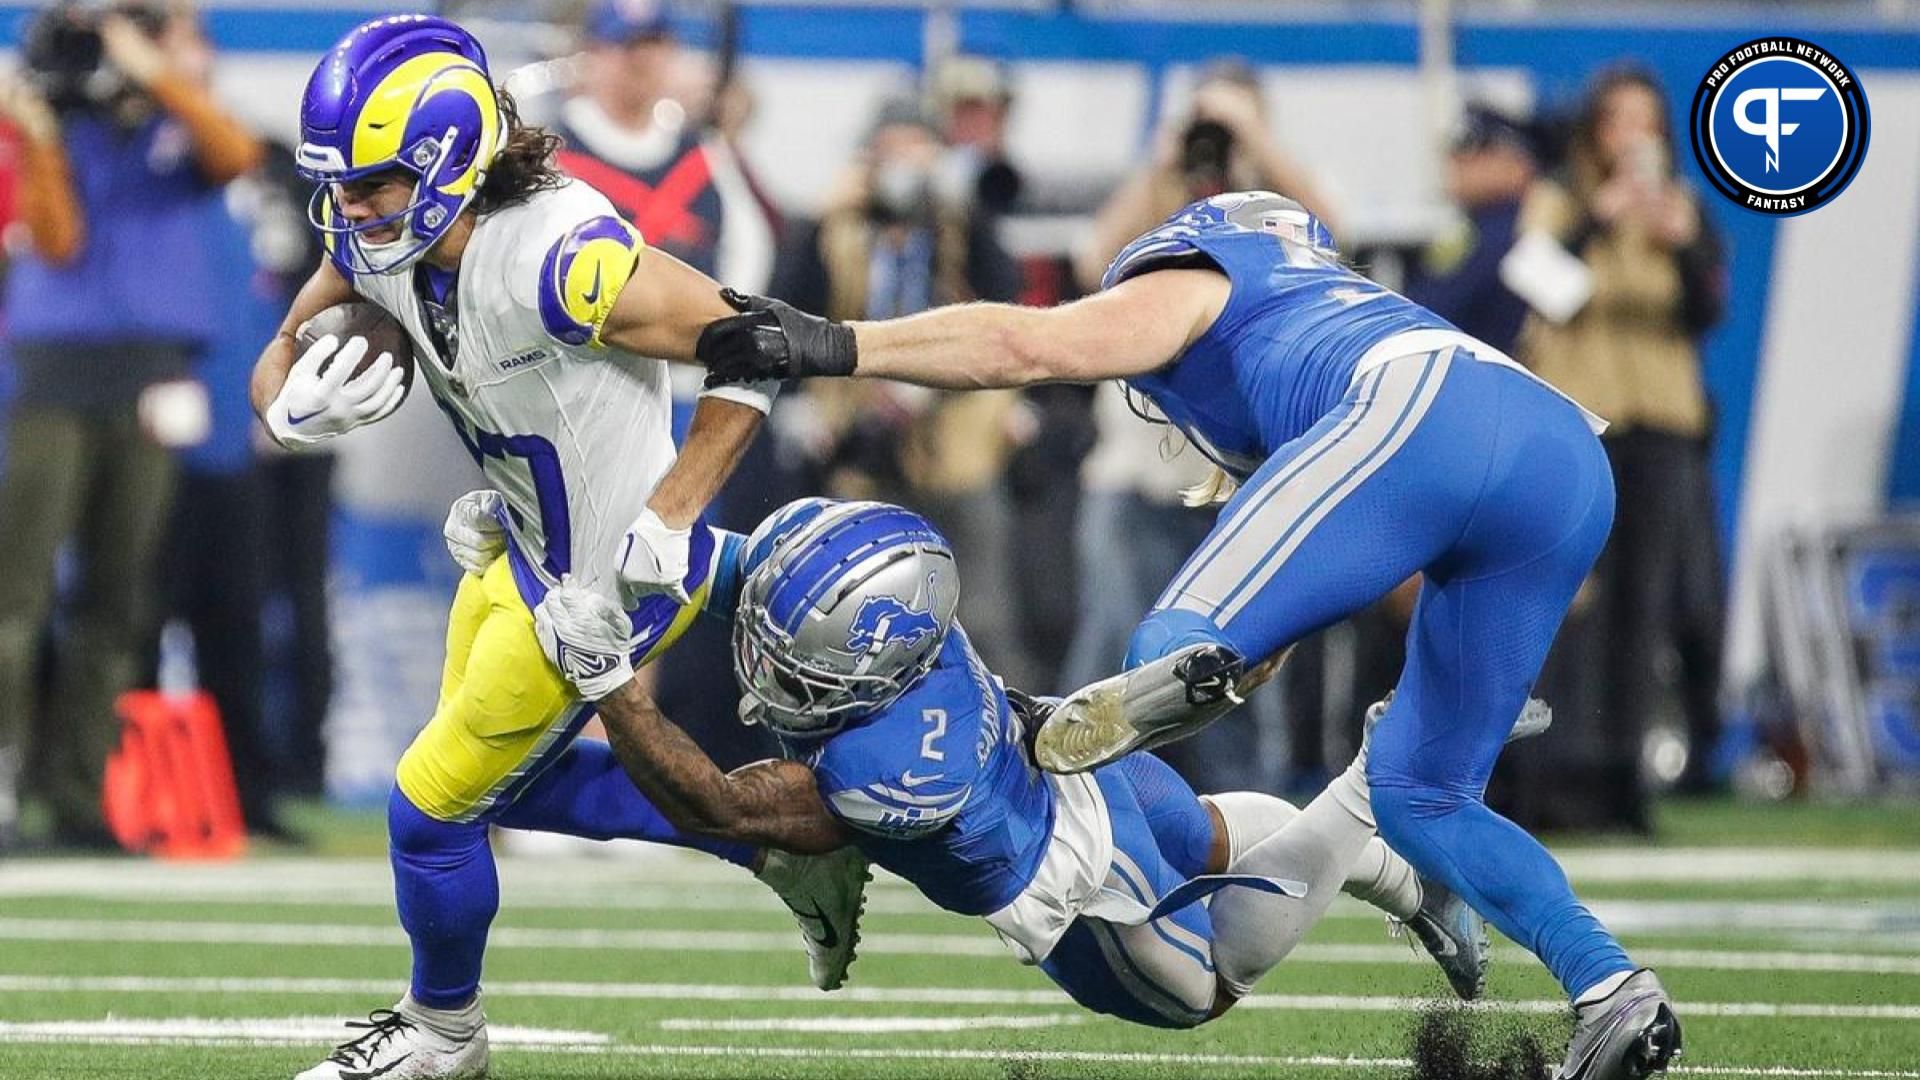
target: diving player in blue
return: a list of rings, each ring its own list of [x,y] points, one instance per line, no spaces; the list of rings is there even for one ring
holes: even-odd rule
[[[1269,192],[1223,194],[1188,206],[1120,252],[1097,294],[1051,310],[969,303],[884,322],[834,323],[761,298],[729,297],[741,314],[707,329],[713,378],[887,377],[950,390],[1120,378],[1147,398],[1238,486],[1214,528],[1135,631],[1124,673],[1071,694],[1036,736],[1036,758],[1049,770],[1075,772],[1183,734],[1231,709],[1248,667],[1280,655],[1297,640],[1368,605],[1414,573],[1424,577],[1397,692],[1371,746],[1368,776],[1382,837],[1424,875],[1444,883],[1549,967],[1575,1004],[1577,1023],[1560,1080],[1633,1080],[1664,1069],[1680,1048],[1680,1029],[1666,993],[1575,897],[1563,872],[1538,842],[1484,805],[1484,785],[1569,605],[1605,541],[1613,514],[1613,479],[1596,435],[1602,423],[1501,353],[1342,265],[1328,232],[1297,203]]]
[[[1017,708],[953,619],[960,585],[950,548],[924,517],[891,505],[809,499],[783,508],[746,539],[725,535],[708,611],[733,610],[734,666],[744,694],[743,715],[774,730],[789,755],[724,774],[632,681],[625,616],[611,600],[567,582],[550,591],[534,613],[542,648],[604,719],[615,754],[640,791],[679,827],[719,840],[814,854],[853,844],[873,862],[907,879],[942,909],[985,918],[1022,962],[1037,963],[1082,1006],[1142,1024],[1185,1029],[1221,1014],[1285,956],[1343,887],[1408,924],[1463,997],[1480,993],[1488,947],[1483,922],[1442,887],[1428,887],[1374,835],[1362,757],[1304,810],[1252,791],[1199,797],[1167,766],[1144,752],[1077,776],[1046,774],[1031,763],[1024,734],[1033,703]]]

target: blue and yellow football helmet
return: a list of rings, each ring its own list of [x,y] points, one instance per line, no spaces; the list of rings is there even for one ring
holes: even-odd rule
[[[299,172],[317,185],[308,213],[335,264],[347,275],[393,273],[409,266],[436,243],[475,198],[503,138],[502,116],[483,50],[471,34],[448,20],[422,15],[399,15],[370,20],[352,31],[324,55],[307,84],[301,110],[302,141],[296,153]],[[394,214],[357,224],[349,222],[335,209],[332,186],[398,168],[417,177],[410,204]],[[398,224],[400,236],[377,244],[367,238],[368,231]]]

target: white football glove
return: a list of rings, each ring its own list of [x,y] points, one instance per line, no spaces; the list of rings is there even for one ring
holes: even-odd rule
[[[624,610],[610,598],[573,584],[569,574],[534,609],[535,632],[545,655],[586,701],[597,701],[624,685],[634,674],[629,645],[632,624]]]
[[[691,539],[691,528],[670,528],[650,507],[644,509],[626,531],[617,568],[617,580],[623,601],[630,607],[649,594],[663,594],[684,605],[691,601],[684,584],[689,570]]]
[[[283,387],[268,409],[266,420],[269,431],[280,444],[291,449],[306,448],[391,414],[405,397],[404,371],[396,365],[391,354],[382,352],[360,376],[351,375],[370,346],[364,337],[354,336],[342,344],[336,335],[328,334],[315,341],[291,368]]]
[[[452,505],[443,527],[443,535],[449,555],[465,572],[478,576],[483,574],[492,563],[504,553],[507,543],[505,529],[500,516],[504,511],[504,496],[494,489],[479,489],[460,496]]]

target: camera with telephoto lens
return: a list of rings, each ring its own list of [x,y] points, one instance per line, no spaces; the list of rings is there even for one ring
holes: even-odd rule
[[[157,41],[164,29],[164,18],[157,9],[142,3],[124,3],[102,10],[67,2],[44,10],[33,17],[23,33],[21,53],[28,78],[56,112],[94,111],[113,112],[120,103],[141,93],[140,89],[107,62],[99,24],[106,13],[126,17]]]
[[[1197,197],[1211,196],[1228,190],[1229,171],[1234,145],[1234,133],[1222,123],[1207,118],[1191,122],[1182,134],[1180,166],[1190,192]]]

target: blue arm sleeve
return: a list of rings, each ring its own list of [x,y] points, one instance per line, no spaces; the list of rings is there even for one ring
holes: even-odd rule
[[[750,568],[744,565],[747,538],[741,534],[716,528],[712,530],[716,541],[716,553],[711,586],[702,613],[725,622],[731,622],[738,604],[741,584]]]

